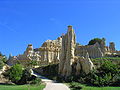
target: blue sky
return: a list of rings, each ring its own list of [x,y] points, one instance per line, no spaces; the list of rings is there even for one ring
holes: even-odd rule
[[[34,48],[36,48],[40,47],[43,42],[49,39],[55,40],[53,39],[55,39],[63,33],[66,33],[68,25],[72,25],[75,30],[77,37],[77,42],[84,45],[88,44],[89,40],[96,37],[100,38],[105,37],[107,41],[107,46],[110,41],[114,41],[118,50],[120,49],[120,1],[118,0],[18,0],[0,0],[0,51],[8,56],[10,52],[14,55],[20,54],[24,52],[26,48],[27,44],[33,44]]]

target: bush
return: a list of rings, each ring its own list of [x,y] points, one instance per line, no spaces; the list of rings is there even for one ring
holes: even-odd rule
[[[16,64],[14,65],[13,65],[9,71],[9,79],[13,82],[17,84],[20,79],[21,79],[23,72],[22,66],[20,64]]]
[[[89,79],[86,80],[87,85],[88,84],[88,80],[90,85],[101,86],[106,86],[110,85],[112,81],[111,80],[112,78],[111,74],[105,74],[105,77],[103,74],[103,76],[97,73],[91,73],[91,76],[90,74]],[[87,78],[88,78],[88,77],[87,77]]]
[[[103,71],[105,72],[103,73],[111,73],[114,77],[114,75],[118,74],[119,70],[118,65],[114,64],[110,61],[103,61],[105,62],[101,65],[100,70]]]
[[[5,56],[3,56],[2,60],[5,65],[7,61],[7,57]]]
[[[27,84],[27,82],[31,80],[32,76],[31,77],[30,69],[26,68],[28,69],[23,70],[23,73],[21,79],[17,82],[22,85],[23,84]]]
[[[4,64],[0,59],[0,69],[2,69],[4,65]]]
[[[33,80],[29,82],[29,84],[36,85],[40,85],[41,83],[41,79],[40,78],[37,78],[33,79]]]
[[[0,55],[1,57],[0,57],[0,69],[2,69],[7,60],[6,57],[0,53]],[[1,55],[2,55],[2,56]]]
[[[43,71],[41,72],[36,72],[38,71],[34,69],[35,72],[40,74],[50,79],[54,79],[55,80],[58,75],[58,64],[51,64],[53,65],[44,66],[38,69]]]
[[[70,86],[71,90],[81,90],[82,88],[83,87],[79,84],[81,83],[73,82],[69,84],[71,85]]]
[[[104,39],[97,38],[93,38],[95,39],[90,40],[88,44],[89,45],[93,45],[98,42],[100,45],[102,41],[106,39],[102,38]]]
[[[93,85],[100,86],[107,86],[111,85],[115,82],[118,81],[118,78],[115,78],[119,76],[119,70],[118,66],[109,61],[105,61],[98,70],[95,70],[90,73],[86,78],[86,82],[88,85],[88,83]]]

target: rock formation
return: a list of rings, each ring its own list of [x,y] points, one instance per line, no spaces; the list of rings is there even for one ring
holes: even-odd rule
[[[43,45],[39,48],[33,49],[33,45],[32,44],[28,44],[28,45],[24,53],[16,56],[10,56],[7,62],[9,66],[10,65],[13,65],[19,62],[20,63],[23,65],[28,65],[32,60],[33,62],[33,60],[37,62],[39,66],[42,65],[55,64],[59,62],[60,53],[62,40],[60,36],[59,38],[56,39],[58,40],[48,40],[42,44]]]
[[[59,64],[59,74],[62,76],[66,77],[70,76],[73,71],[72,70],[72,65],[75,65],[72,63],[76,63],[76,68],[75,66],[76,71],[75,74],[78,75],[79,75],[81,71],[85,72],[87,74],[92,70],[93,70],[94,65],[93,64],[89,57],[89,54],[88,53],[84,53],[86,54],[85,57],[80,58],[80,56],[75,56],[76,41],[76,37],[73,28],[72,30],[72,26],[68,26],[68,32],[64,35],[62,37],[62,43],[61,56]]]
[[[62,44],[61,55],[59,65],[59,73],[63,76],[69,76],[71,73],[72,68],[71,67],[73,61],[74,63],[74,54],[76,42],[75,38],[76,39],[74,31],[72,28],[72,26],[68,26],[68,29],[67,34],[63,35],[62,38]]]
[[[17,63],[20,63],[25,66],[29,64],[32,60],[39,61],[40,61],[40,57],[41,58],[37,53],[33,51],[33,47],[32,44],[29,44],[27,47],[26,51],[22,54],[15,56],[9,56],[9,60],[8,58],[7,63],[9,65],[13,65]]]
[[[83,56],[82,59],[79,61],[81,62],[82,70],[85,74],[87,74],[92,70],[95,68],[90,58],[89,59],[89,54],[87,52],[85,59]]]
[[[80,71],[82,70],[82,67],[79,60],[77,60],[77,61],[76,65],[77,63],[76,68],[76,75],[80,75]]]
[[[45,64],[54,63],[52,64],[60,62],[59,61],[61,47],[62,39],[61,37],[58,37],[57,40],[48,40],[42,44],[42,45],[39,49],[38,51],[40,56],[41,56],[41,59],[44,63],[44,61],[48,63]]]
[[[28,45],[25,52],[23,53],[27,55],[34,53],[33,52],[33,45],[32,44],[28,44]]]
[[[105,45],[105,39],[103,38],[101,43],[96,43],[93,45],[84,45],[76,44],[76,36],[74,31],[72,27],[73,26],[68,26],[68,30],[66,34],[59,37],[55,40],[48,40],[44,42],[40,48],[33,48],[32,44],[29,44],[26,49],[24,53],[16,56],[10,56],[7,62],[9,65],[13,65],[19,62],[20,63],[23,65],[27,65],[32,61],[37,61],[38,66],[45,65],[54,64],[58,64],[59,62],[59,70],[58,70],[60,75],[63,76],[67,77],[67,76],[72,75],[70,74],[74,72],[72,70],[73,68],[71,67],[74,67],[75,71],[74,71],[76,75],[80,75],[82,70],[84,72],[87,74],[94,68],[94,66],[91,60],[91,58],[99,58],[104,57],[104,56],[109,54],[110,55],[114,54],[119,56],[120,55],[120,51],[116,51],[115,49],[115,45],[112,41],[109,46],[109,47]]]
[[[84,46],[80,45],[76,45],[75,55],[77,56],[81,56],[85,57],[86,55],[86,53],[88,53],[90,58],[97,58],[105,56],[105,52],[107,51],[105,46],[103,42],[101,44],[97,43],[93,45],[88,45]]]
[[[110,42],[109,45],[110,52],[115,52],[116,51],[114,42]]]

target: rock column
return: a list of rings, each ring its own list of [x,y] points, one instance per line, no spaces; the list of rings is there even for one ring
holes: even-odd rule
[[[110,52],[113,52],[117,50],[115,50],[115,46],[114,42],[110,42],[109,46]]]
[[[72,69],[71,66],[73,61],[74,63],[74,57],[75,53],[74,55],[75,50],[76,40],[74,39],[76,39],[74,31],[72,28],[72,26],[68,26],[68,30],[67,34],[63,35],[62,36],[62,48],[60,60],[59,67],[59,74],[61,74],[63,76],[69,76],[71,73]]]

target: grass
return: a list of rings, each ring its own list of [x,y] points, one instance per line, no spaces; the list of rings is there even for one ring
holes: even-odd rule
[[[97,60],[120,60],[120,57],[103,57],[101,58],[94,58]]]
[[[120,87],[94,87],[86,86],[85,88],[84,86],[82,90],[120,90]]]
[[[44,90],[42,89],[46,86],[43,84],[42,84],[38,86],[34,85],[0,85],[0,90]]]
[[[70,88],[71,90],[120,90],[120,87],[98,87],[90,86],[86,86],[86,85],[75,82],[71,83],[66,83]],[[77,88],[78,88],[79,89],[77,89]],[[81,88],[83,89],[80,89]]]
[[[99,58],[91,59],[95,66],[98,67],[105,61],[111,61],[111,62],[120,66],[120,57],[103,57]]]

